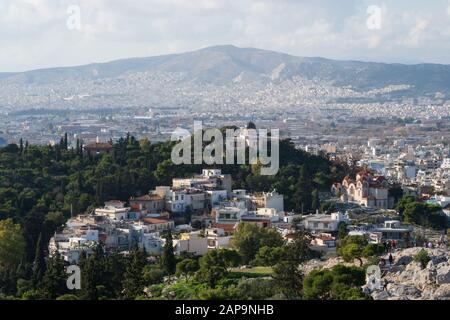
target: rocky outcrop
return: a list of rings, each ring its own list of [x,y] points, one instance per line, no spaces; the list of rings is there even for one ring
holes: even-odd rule
[[[425,249],[428,253],[430,260],[424,269],[419,263],[414,261],[414,256],[420,252],[423,248],[408,248],[410,249],[399,250],[393,254],[394,260],[393,266],[386,271],[382,278],[383,289],[375,290],[370,292],[367,288],[362,288],[370,293],[374,300],[450,300],[450,262],[449,250],[444,248],[434,249]]]
[[[450,266],[446,265],[436,269],[436,283],[441,285],[442,284],[450,284]]]

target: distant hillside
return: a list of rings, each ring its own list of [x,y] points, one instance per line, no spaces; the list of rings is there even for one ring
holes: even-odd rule
[[[251,48],[239,48],[232,46],[215,46],[192,52],[144,58],[134,58],[74,67],[55,68],[16,73],[0,73],[0,84],[35,85],[49,84],[69,80],[82,81],[117,77],[140,72],[153,72],[178,73],[183,74],[182,81],[198,84],[229,85],[235,83],[276,83],[296,77],[326,82],[338,87],[350,86],[357,90],[367,90],[385,87],[391,85],[411,85],[416,93],[430,93],[450,90],[450,65],[426,64],[410,65],[377,63],[350,61],[338,61],[320,58],[308,58],[298,57],[276,52]]]

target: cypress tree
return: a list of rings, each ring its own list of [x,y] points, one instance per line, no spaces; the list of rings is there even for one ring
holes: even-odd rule
[[[60,145],[56,145],[55,148],[55,159],[58,163],[61,159],[61,154]]]
[[[65,271],[65,262],[60,256],[59,252],[56,252],[55,256],[48,260],[47,267],[44,275],[42,281],[41,292],[42,290],[42,296],[47,299],[54,299],[68,292],[67,284],[66,283],[67,279],[67,275]]]
[[[126,265],[127,260],[119,253],[113,253],[106,256],[105,261],[105,269],[104,274],[105,284],[109,292],[112,297],[117,297],[121,296],[122,289],[122,285],[124,281],[124,275],[126,271],[127,263]]]
[[[43,250],[42,237],[42,233],[40,233],[37,242],[35,256],[32,269],[32,277],[33,285],[38,289],[41,284],[42,280],[46,267],[45,259]]]
[[[80,151],[79,155],[81,159],[83,156],[83,144],[84,143],[80,142],[80,146],[79,153]]]
[[[298,181],[296,185],[296,190],[293,196],[294,208],[299,212],[306,212],[310,211],[312,202],[312,192],[311,179],[305,166],[303,165],[300,171]]]
[[[82,261],[80,261],[80,265],[82,272],[81,292],[82,298],[89,300],[98,300],[99,296],[97,287],[103,284],[104,260],[104,256],[103,249],[101,245],[97,245],[92,255]]]
[[[101,178],[97,180],[96,187],[96,204],[98,205],[102,205],[103,203],[103,182]]]
[[[77,174],[77,190],[79,194],[82,192],[83,186],[83,177],[81,172],[79,171]]]
[[[319,192],[316,188],[312,193],[312,202],[311,207],[313,211],[315,211],[320,208],[320,205]]]
[[[161,259],[161,265],[163,269],[169,275],[171,275],[175,273],[176,269],[176,260],[174,255],[173,244],[173,240],[172,235],[170,229],[167,234],[166,239],[163,250],[163,253]]]
[[[79,155],[80,153],[80,142],[79,138],[77,138],[76,143],[76,154]]]
[[[146,264],[146,255],[145,251],[136,248],[132,253],[129,258],[125,273],[123,284],[123,298],[129,300],[135,299],[138,296],[142,294],[145,286],[143,279],[143,271]]]
[[[64,138],[64,149],[67,150],[68,146],[68,135],[69,134],[65,133]]]

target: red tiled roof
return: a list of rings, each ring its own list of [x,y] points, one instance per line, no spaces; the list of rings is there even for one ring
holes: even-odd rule
[[[169,221],[168,219],[158,218],[145,218],[143,219],[144,223],[149,224],[159,224],[168,223]]]

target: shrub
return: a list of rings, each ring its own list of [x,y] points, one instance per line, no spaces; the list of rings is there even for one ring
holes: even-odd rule
[[[426,250],[422,249],[419,253],[414,256],[414,261],[420,263],[423,270],[427,265],[430,260],[431,260]]]

